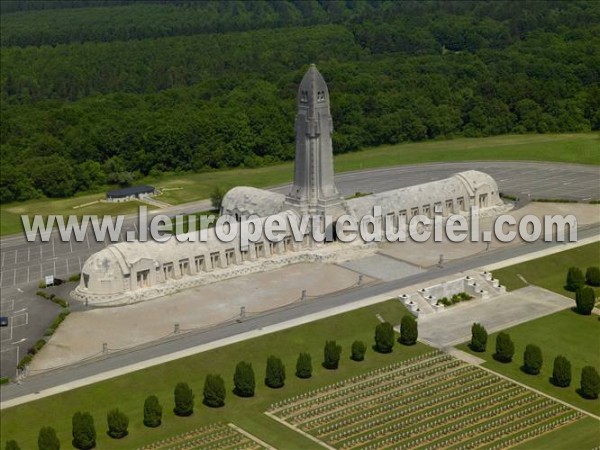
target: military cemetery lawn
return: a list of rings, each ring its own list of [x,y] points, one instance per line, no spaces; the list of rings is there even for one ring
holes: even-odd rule
[[[508,290],[513,290],[527,286],[519,276],[523,277],[527,282],[547,289],[574,299],[574,293],[564,290],[568,268],[573,266],[581,268],[585,274],[587,267],[600,265],[600,241],[569,250],[497,270],[493,272],[494,277],[500,280],[501,284],[506,286]],[[600,296],[600,288],[595,288],[596,296]]]
[[[185,449],[244,450],[260,450],[267,449],[260,442],[247,434],[240,432],[238,427],[222,423],[216,423],[188,431],[147,445],[140,448],[140,450],[181,450]]]
[[[382,146],[351,153],[341,154],[335,157],[335,173],[389,166],[435,162],[490,160],[524,160],[590,164],[600,164],[597,150],[600,140],[598,133],[583,133],[579,134],[509,135],[483,138],[464,138]],[[293,174],[292,163],[286,163],[251,169],[243,168],[219,171],[188,174],[164,174],[157,178],[149,177],[136,181],[137,184],[150,184],[160,188],[172,188],[158,198],[172,205],[208,198],[216,185],[226,189],[240,185],[259,187],[271,186],[290,182]],[[71,199],[41,199],[0,205],[1,218],[0,227],[1,236],[22,232],[20,215],[49,214],[130,214],[138,210],[135,202],[114,205],[94,204],[74,211],[72,207],[104,198],[104,190],[86,193]]]
[[[98,448],[129,449],[152,443],[215,423],[233,423],[277,448],[319,449],[319,445],[263,414],[270,405],[287,398],[429,352],[432,348],[419,343],[414,346],[396,345],[391,354],[377,354],[371,349],[378,314],[393,324],[398,324],[407,311],[397,299],[382,303],[272,334],[241,342],[186,358],[150,368],[1,411],[2,440],[16,439],[22,448],[35,448],[39,429],[43,426],[54,426],[64,447],[69,447],[71,440],[71,421],[73,413],[79,410],[92,412],[98,436]],[[222,374],[228,391],[224,408],[212,409],[202,405],[202,390],[205,376],[209,373]],[[238,398],[232,392],[234,367],[242,360],[252,363],[256,376],[256,395],[252,398]],[[173,390],[178,381],[188,382],[195,394],[195,412],[190,418],[175,417],[173,413]],[[265,366],[267,357],[272,354],[280,356],[286,367],[286,383],[282,389],[271,389],[264,386]],[[106,434],[106,412],[117,407],[130,417],[129,436],[120,440],[112,440]],[[163,407],[163,425],[154,429],[143,427],[142,416],[144,399],[151,394],[157,395]],[[339,370],[327,370],[321,367],[324,342],[334,339],[343,347]],[[298,354],[304,350],[312,355],[313,378],[301,380],[295,376],[295,365]],[[354,340],[363,340],[368,347],[365,362],[350,361],[350,347]]]
[[[495,341],[497,333],[491,334],[488,338],[486,353],[476,353],[471,351],[466,342],[457,347],[486,360],[483,366],[495,371],[590,412],[600,416],[600,400],[585,400],[575,391],[579,387],[581,370],[584,366],[592,365],[600,372],[600,322],[597,315],[583,316],[571,310],[565,310],[504,330],[510,336],[515,346],[515,354],[511,363],[501,363],[493,359],[493,354],[495,350]],[[554,357],[558,355],[563,355],[571,362],[572,370],[571,386],[566,388],[555,387],[549,380],[552,375]],[[540,375],[529,375],[521,370],[524,349],[527,344],[536,344],[542,349],[543,363]]]
[[[268,414],[336,449],[386,449],[497,448],[507,448],[557,430],[566,425],[583,419],[585,415],[571,408],[491,373],[437,351],[433,351],[404,361],[271,405]]]
[[[579,449],[592,449],[597,447],[600,435],[600,424],[597,420],[589,417],[583,419],[567,425],[551,433],[546,434],[531,441],[527,441],[512,448],[516,450],[546,450]]]

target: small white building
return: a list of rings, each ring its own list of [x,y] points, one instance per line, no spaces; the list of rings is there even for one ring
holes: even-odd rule
[[[301,82],[298,94],[298,113],[296,117],[296,146],[294,183],[288,196],[250,187],[237,187],[230,190],[222,200],[221,214],[235,219],[230,226],[239,227],[246,216],[259,215],[261,223],[276,215],[283,219],[305,215],[313,217],[331,216],[334,220],[345,214],[353,216],[359,221],[365,216],[373,214],[374,206],[381,207],[382,218],[391,218],[396,227],[405,226],[414,216],[421,215],[433,218],[434,214],[468,214],[471,206],[479,206],[483,211],[503,205],[496,183],[488,174],[476,171],[461,172],[447,179],[347,200],[343,199],[335,185],[334,178],[331,134],[333,127],[330,113],[328,88],[316,67],[312,65]],[[341,245],[315,242],[309,232],[298,241],[293,238],[292,231],[288,225],[282,239],[276,242],[271,241],[263,234],[260,239],[243,247],[239,239],[228,242],[219,241],[214,228],[207,231],[207,242],[181,242],[175,238],[163,243],[155,242],[116,243],[91,256],[84,264],[80,283],[71,295],[92,304],[125,304],[167,294],[180,289],[258,271],[263,271],[302,261],[324,261],[335,257],[336,252],[327,250],[328,245]],[[357,247],[365,246],[363,242],[356,242]]]
[[[116,190],[106,192],[106,200],[110,202],[123,202],[150,196],[154,195],[158,192],[153,186],[143,185],[138,186],[132,186]]]

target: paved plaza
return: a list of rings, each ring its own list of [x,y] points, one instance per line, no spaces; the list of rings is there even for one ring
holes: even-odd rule
[[[518,238],[508,243],[499,242],[497,239],[493,238],[488,246],[486,242],[471,242],[468,238],[463,242],[455,243],[445,240],[439,243],[429,242],[424,244],[411,241],[403,243],[384,243],[378,253],[409,263],[418,267],[426,268],[439,264],[441,256],[443,263],[472,256],[501,248],[514,247],[523,244],[522,240]],[[534,215],[540,218],[547,214],[567,215],[572,214],[577,218],[578,227],[584,227],[598,222],[600,218],[600,205],[561,203],[531,203],[508,212],[518,221],[526,215]],[[481,219],[480,232],[493,230],[493,223],[492,218]],[[516,230],[516,227],[510,227],[511,230]],[[506,226],[506,231],[510,229]]]
[[[250,316],[300,301],[303,290],[307,290],[308,301],[315,296],[355,287],[359,278],[355,272],[330,264],[301,264],[288,266],[274,271],[243,276],[204,286],[184,290],[172,295],[132,305],[113,308],[99,308],[81,312],[74,312],[68,317],[41,352],[34,359],[30,367],[30,375],[49,369],[79,362],[87,358],[102,356],[103,343],[107,344],[108,352],[129,348],[173,335],[175,324],[178,324],[181,332],[189,331],[233,321],[240,317],[241,306],[245,307],[246,314]],[[363,282],[367,283],[374,280],[364,276]]]
[[[478,300],[455,305],[442,312],[428,315],[419,318],[419,339],[438,347],[446,347],[455,345],[469,340],[471,336],[471,327],[474,322],[481,323],[491,333],[553,313],[573,306],[574,302],[570,299],[547,290],[532,285],[524,288],[486,300]]]
[[[376,279],[387,281],[403,278],[423,272],[422,269],[416,266],[383,254],[376,254],[367,257],[350,261],[340,264],[341,266]]]

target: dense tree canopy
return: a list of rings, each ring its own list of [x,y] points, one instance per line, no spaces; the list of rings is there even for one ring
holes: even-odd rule
[[[348,152],[367,146],[454,136],[482,136],[506,133],[600,130],[600,2],[488,2],[304,1],[272,2],[106,1],[2,2],[0,64],[2,174],[0,178],[0,201],[6,202],[42,196],[64,197],[109,183],[125,185],[144,175],[166,171],[199,171],[238,166],[253,167],[293,158],[293,120],[297,85],[309,62],[316,62],[330,86],[334,124],[334,152]]]
[[[203,393],[204,398],[203,402],[206,406],[213,407],[221,407],[225,405],[226,390],[223,378],[219,375],[215,374],[206,375]]]
[[[569,360],[561,355],[557,355],[554,361],[553,368],[553,374],[551,380],[553,384],[559,387],[568,387],[571,382],[571,365]]]
[[[296,376],[299,378],[306,379],[312,377],[312,360],[310,354],[303,352],[301,352],[298,357],[296,365]]]
[[[496,338],[496,351],[494,355],[493,355],[496,360],[505,363],[511,362],[515,351],[513,342],[511,339],[509,334],[504,332],[500,332]]]
[[[285,382],[285,367],[282,362],[281,359],[275,356],[270,355],[267,360],[265,382],[266,386],[273,388],[280,388],[284,386]]]
[[[38,450],[60,450],[60,442],[56,434],[56,431],[51,427],[42,427],[39,432],[38,437]],[[7,442],[7,444],[7,450],[9,447]]]
[[[241,397],[250,397],[254,396],[256,384],[255,380],[255,376],[252,365],[253,364],[242,361],[236,365],[233,381],[234,379],[234,392]]]
[[[377,325],[375,329],[375,344],[374,348],[377,352],[384,353],[388,353],[392,352],[394,344],[394,333],[393,326],[388,322],[382,322]]]
[[[174,411],[175,415],[183,417],[189,416],[193,414],[194,408],[194,395],[192,390],[187,383],[179,382],[176,386],[174,392],[174,400],[175,404]]]
[[[160,426],[162,422],[162,407],[159,402],[158,398],[154,395],[146,397],[144,404],[144,415],[143,422],[145,426],[153,428]]]
[[[410,314],[402,316],[401,323],[400,342],[405,345],[415,345],[417,341],[418,337],[418,325],[416,320],[414,316]]]
[[[96,433],[93,418],[89,412],[77,412],[73,415],[72,422],[72,437],[73,435],[72,443],[73,447],[80,450],[88,450],[93,449],[96,445]]]
[[[471,341],[469,345],[471,349],[476,352],[484,352],[486,349],[488,336],[487,331],[484,326],[479,323],[473,323],[472,328],[472,337]]]

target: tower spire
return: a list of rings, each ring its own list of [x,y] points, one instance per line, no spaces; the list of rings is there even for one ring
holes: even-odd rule
[[[297,100],[297,113],[295,121],[296,139],[294,182],[292,189],[286,198],[286,203],[304,213],[317,214],[324,214],[342,204],[343,200],[334,183],[334,177],[332,147],[332,137],[333,125],[330,111],[329,92],[325,81],[315,65],[311,64],[299,85]]]

